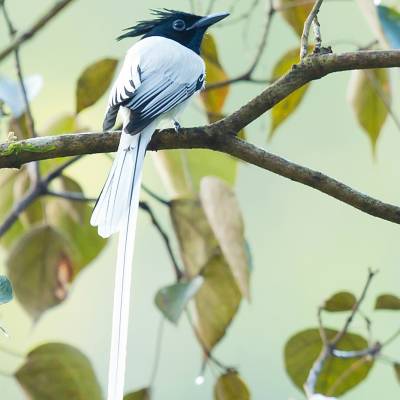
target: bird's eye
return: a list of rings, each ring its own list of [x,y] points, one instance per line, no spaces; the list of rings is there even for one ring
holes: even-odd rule
[[[173,29],[177,31],[182,31],[186,29],[186,25],[184,21],[182,19],[178,19],[173,22]]]

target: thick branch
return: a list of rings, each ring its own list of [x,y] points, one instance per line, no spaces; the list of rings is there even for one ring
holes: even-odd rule
[[[302,63],[297,65],[287,74],[271,85],[259,95],[233,114],[213,124],[203,127],[184,129],[178,134],[171,130],[164,130],[155,134],[149,146],[150,150],[185,148],[206,148],[226,153],[277,174],[314,188],[371,215],[400,224],[400,208],[383,202],[361,193],[346,185],[318,172],[288,161],[238,139],[234,135],[295,90],[311,80],[318,79],[332,72],[348,70],[400,66],[400,50],[392,51],[367,51],[339,54],[329,54],[307,57]],[[115,151],[118,144],[119,132],[104,133],[72,134],[31,139],[0,145],[0,168],[20,167],[24,163],[37,160],[76,155],[109,152]]]
[[[7,47],[0,52],[0,61],[1,61],[11,54],[14,50],[18,48],[26,41],[30,39],[40,30],[51,20],[63,10],[66,6],[70,4],[73,0],[60,0],[43,16],[29,29],[16,37]]]

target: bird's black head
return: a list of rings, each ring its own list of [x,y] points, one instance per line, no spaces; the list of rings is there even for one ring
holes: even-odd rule
[[[164,9],[162,10],[153,10],[154,19],[147,21],[141,21],[135,26],[126,29],[127,32],[119,37],[118,40],[130,37],[142,36],[144,38],[154,36],[159,36],[174,40],[179,43],[189,48],[199,55],[202,40],[207,29],[212,25],[228,16],[228,13],[224,13],[212,14],[204,17],[188,13],[172,10]]]

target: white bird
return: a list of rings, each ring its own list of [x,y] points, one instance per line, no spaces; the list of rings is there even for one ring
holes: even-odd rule
[[[143,21],[128,30],[119,39],[138,36],[143,38],[129,49],[120,72],[111,90],[107,111],[103,126],[105,131],[113,129],[119,110],[123,119],[123,129],[116,157],[92,215],[91,224],[98,227],[99,234],[103,237],[107,237],[119,231],[119,239],[115,283],[113,317],[108,389],[108,400],[122,400],[123,396],[127,343],[131,278],[131,267],[133,256],[136,222],[139,200],[142,169],[147,146],[160,121],[166,118],[174,122],[175,129],[179,132],[180,126],[176,118],[193,95],[203,89],[205,82],[205,65],[200,55],[200,48],[205,32],[210,26],[226,17],[228,13],[213,14],[204,17],[172,10],[154,11],[156,18],[150,21]]]

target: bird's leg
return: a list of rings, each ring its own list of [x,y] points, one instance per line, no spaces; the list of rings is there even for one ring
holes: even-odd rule
[[[175,119],[173,119],[173,122],[174,128],[177,134],[178,133],[179,133],[182,128],[179,122]]]

